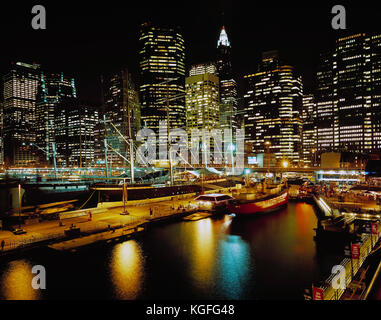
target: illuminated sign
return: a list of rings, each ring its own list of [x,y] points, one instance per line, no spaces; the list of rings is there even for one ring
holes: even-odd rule
[[[378,232],[377,227],[377,223],[372,223],[371,227],[372,225],[372,234],[376,234],[376,236]]]
[[[248,164],[257,164],[258,162],[257,161],[257,157],[253,156],[252,157],[248,157]]]
[[[358,260],[360,257],[360,249],[359,244],[352,244],[352,259],[354,259]]]
[[[313,300],[324,300],[324,292],[322,288],[317,287],[313,287]]]

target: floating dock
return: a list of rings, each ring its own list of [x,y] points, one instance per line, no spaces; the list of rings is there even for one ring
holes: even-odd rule
[[[195,213],[183,218],[184,221],[196,221],[210,217],[214,214],[213,213],[207,212],[198,212],[200,213]]]
[[[81,237],[65,241],[49,245],[48,247],[55,250],[62,251],[74,251],[79,248],[86,246],[103,242],[108,243],[114,241],[124,240],[129,237],[133,236],[145,231],[145,225],[139,225],[134,227],[124,228],[115,229],[86,236],[81,236]]]

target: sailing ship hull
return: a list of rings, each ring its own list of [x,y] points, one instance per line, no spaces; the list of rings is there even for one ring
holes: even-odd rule
[[[89,183],[83,183],[79,182],[75,183],[73,182],[71,183],[57,183],[29,184],[25,184],[22,186],[25,190],[25,193],[23,197],[23,203],[26,205],[33,205],[56,202],[65,201],[76,199],[80,201],[84,200],[88,198],[90,192],[89,187]]]
[[[201,187],[197,185],[168,186],[164,187],[153,187],[148,185],[143,187],[143,185],[139,187],[127,186],[127,200],[138,200],[150,198],[156,198],[161,197],[174,196],[189,193],[201,193]],[[97,184],[90,187],[91,190],[100,191],[100,202],[106,202],[121,201],[123,196],[123,185]]]
[[[250,201],[242,201],[238,200],[234,202],[229,204],[229,211],[236,214],[238,216],[245,216],[254,214],[258,214],[276,211],[287,205],[289,197],[288,190],[287,189],[279,193],[262,199]]]

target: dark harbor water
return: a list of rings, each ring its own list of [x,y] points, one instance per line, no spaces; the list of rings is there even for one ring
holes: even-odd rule
[[[81,249],[74,253],[61,253],[47,249],[37,249],[25,253],[23,258],[2,258],[0,265],[0,299],[263,299],[270,300],[303,299],[304,288],[311,288],[311,284],[330,272],[333,265],[342,259],[335,253],[330,254],[317,247],[313,238],[317,220],[313,207],[307,204],[290,202],[286,208],[274,213],[237,221],[229,216],[218,219],[207,219],[190,222],[176,222],[152,227],[139,238],[115,244],[100,245]],[[32,275],[31,268],[35,265],[43,265],[46,269],[46,290],[34,290],[31,286]]]

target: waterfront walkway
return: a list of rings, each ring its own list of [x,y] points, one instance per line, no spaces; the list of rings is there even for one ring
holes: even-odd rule
[[[370,196],[369,197],[357,195],[347,194],[343,194],[327,197],[327,200],[333,205],[340,210],[344,209],[349,210],[360,210],[363,212],[381,212],[381,205],[378,205],[376,200]]]
[[[187,194],[178,196],[161,198],[122,202],[104,203],[98,204],[98,208],[93,208],[63,213],[60,220],[46,221],[22,224],[22,229],[27,232],[24,234],[16,235],[9,231],[4,230],[0,231],[0,243],[4,240],[4,247],[0,247],[0,254],[20,248],[34,245],[45,244],[48,242],[64,241],[68,239],[64,232],[72,227],[80,229],[81,236],[85,236],[102,232],[112,232],[117,229],[129,230],[145,223],[159,220],[163,220],[175,216],[194,213],[198,211],[198,207],[194,200],[196,194]],[[222,189],[218,191],[229,194],[228,189]]]
[[[370,268],[370,264],[364,264],[368,257],[374,253],[379,248],[381,239],[380,224],[377,215],[369,215],[368,213],[364,219],[373,221],[376,225],[377,234],[359,234],[360,239],[357,243],[359,252],[357,257],[353,255],[344,259],[340,264],[345,269],[345,281],[346,289],[334,289],[332,283],[336,275],[332,274],[317,287],[317,291],[321,292],[314,298],[318,300],[355,300],[364,299],[368,285],[366,281],[367,274]],[[363,199],[361,202],[355,199],[352,199],[355,206],[345,198],[338,199],[337,197],[326,197],[321,195],[314,198],[316,204],[325,217],[335,218],[342,216],[346,225],[354,222],[356,216],[364,216],[360,211],[354,210],[358,213],[349,213],[345,212],[344,208],[348,210],[358,209],[366,210],[373,210],[379,212],[379,207],[376,202],[369,199]],[[333,223],[331,228],[329,224],[324,229],[331,232],[335,228]],[[339,232],[344,229],[339,226],[336,231]]]

